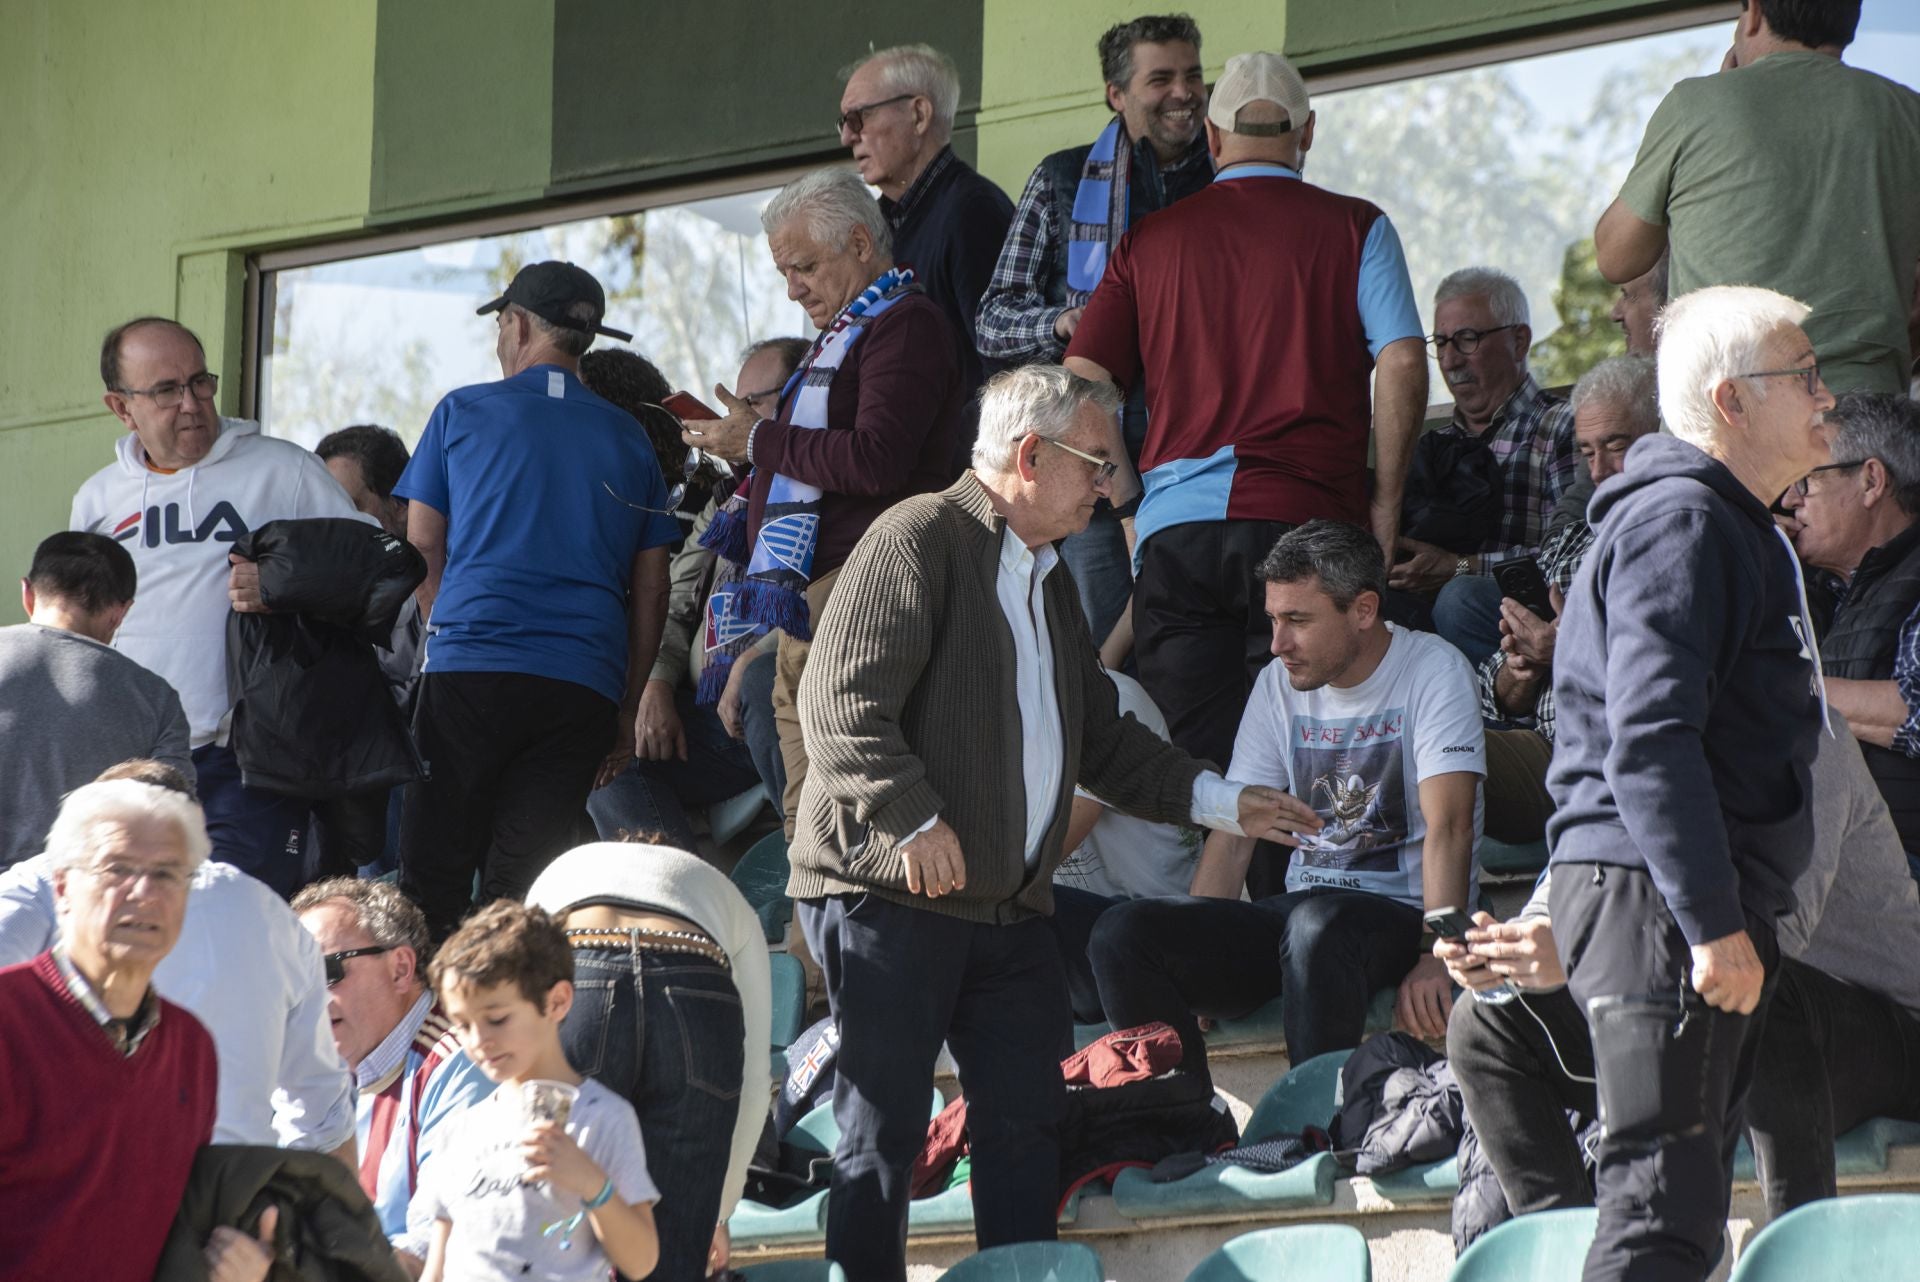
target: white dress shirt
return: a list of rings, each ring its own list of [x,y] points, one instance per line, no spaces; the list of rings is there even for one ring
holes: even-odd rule
[[[284,901],[262,883],[230,866],[207,860],[193,874],[180,939],[154,972],[154,990],[197,1017],[213,1040],[219,1067],[215,1143],[264,1145],[331,1151],[355,1137],[354,1082],[332,1039],[322,957],[318,945]],[[43,854],[14,865],[0,875],[0,966],[27,961],[52,947],[58,925],[49,857]]]
[[[1030,550],[1009,525],[1004,528],[995,590],[1014,640],[1016,698],[1021,720],[1022,770],[1027,812],[1024,859],[1030,872],[1040,863],[1041,846],[1056,811],[1064,765],[1064,740],[1054,676],[1053,650],[1044,606],[1044,580],[1060,561],[1051,543]],[[1194,781],[1191,817],[1195,824],[1240,835],[1238,803],[1242,787],[1211,771],[1203,771]],[[937,813],[901,843],[902,847],[940,821]]]

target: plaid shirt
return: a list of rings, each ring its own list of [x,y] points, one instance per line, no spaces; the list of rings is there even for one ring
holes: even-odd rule
[[[1551,744],[1554,737],[1555,706],[1551,680],[1542,682],[1537,703],[1531,715],[1518,715],[1501,707],[1496,697],[1496,682],[1509,657],[1504,650],[1496,649],[1480,666],[1476,674],[1483,720],[1491,724],[1533,729]],[[1566,523],[1549,535],[1541,551],[1540,560],[1543,576],[1564,595],[1594,539],[1593,528],[1581,519]]]
[[[124,1020],[114,1016],[86,979],[71,962],[62,946],[57,945],[51,950],[54,963],[70,994],[99,1024],[116,1051],[130,1058],[160,1021],[160,1008],[154,991],[150,983],[134,1015]]]
[[[1482,573],[1498,562],[1539,551],[1557,501],[1575,479],[1578,462],[1573,433],[1573,417],[1569,404],[1544,392],[1529,374],[1495,414],[1487,433],[1489,447],[1504,476],[1502,519],[1497,535],[1483,546],[1473,568]],[[1438,431],[1470,436],[1457,411],[1453,421]]]
[[[1025,186],[976,318],[976,344],[984,357],[1017,362],[1060,362],[1067,347],[1056,335],[1054,323],[1070,307],[1048,301],[1045,282],[1059,270],[1058,258],[1066,253],[1067,236],[1044,164],[1035,168]],[[1196,147],[1163,171],[1147,140],[1134,143],[1133,167],[1148,166],[1142,173],[1155,173],[1163,190],[1167,178],[1196,165],[1212,170],[1205,146]]]

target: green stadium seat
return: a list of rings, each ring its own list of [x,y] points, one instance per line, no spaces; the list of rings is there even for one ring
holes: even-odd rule
[[[755,843],[741,858],[732,870],[731,879],[760,919],[765,937],[770,944],[783,943],[793,904],[785,895],[790,869],[786,854],[786,843],[782,832],[776,830]]]
[[[833,1115],[832,1100],[827,1100],[813,1108],[796,1122],[786,1138],[788,1142],[796,1147],[827,1155],[834,1154],[840,1136]],[[938,1116],[947,1104],[936,1087],[931,1093],[929,1121]]]
[[[1399,1205],[1425,1201],[1451,1201],[1459,1187],[1457,1158],[1451,1155],[1442,1160],[1408,1167],[1388,1174],[1369,1177],[1377,1193]]]
[[[1741,1252],[1730,1282],[1864,1282],[1913,1277],[1920,1246],[1920,1194],[1864,1194],[1817,1201],[1798,1208],[1763,1228]]]
[[[942,1275],[941,1282],[1103,1282],[1104,1272],[1096,1253],[1085,1245],[1066,1242],[1029,1242],[990,1248],[963,1259]]]
[[[739,1202],[734,1213],[727,1221],[734,1246],[750,1246],[803,1241],[817,1241],[824,1237],[827,1191],[822,1190],[789,1207],[775,1208],[745,1199]]]
[[[1499,878],[1532,878],[1545,868],[1548,860],[1548,849],[1544,839],[1520,845],[1511,844],[1483,836],[1478,853],[1482,874]]]
[[[846,1275],[837,1263],[825,1260],[791,1260],[765,1263],[738,1270],[739,1275],[749,1282],[846,1282]]]
[[[781,1052],[795,1041],[806,1026],[806,989],[804,968],[798,959],[788,953],[771,953],[769,957],[771,1010],[771,1047]]]
[[[1589,1207],[1539,1212],[1510,1220],[1480,1237],[1457,1259],[1449,1282],[1579,1282],[1597,1221],[1596,1209]]]
[[[1192,1282],[1371,1282],[1370,1250],[1362,1233],[1351,1225],[1307,1224],[1258,1230],[1236,1237],[1207,1256],[1186,1278]]]
[[[1142,1169],[1123,1170],[1113,1180],[1113,1200],[1116,1211],[1127,1218],[1141,1220],[1202,1215],[1236,1216],[1276,1210],[1330,1205],[1339,1171],[1332,1154],[1318,1153],[1285,1172],[1266,1174],[1228,1165],[1210,1165],[1182,1179],[1155,1184]],[[1342,1051],[1320,1056],[1290,1070],[1257,1104],[1242,1136],[1250,1144],[1284,1134],[1298,1134],[1310,1126],[1324,1128],[1337,1108],[1340,1070],[1351,1052]]]

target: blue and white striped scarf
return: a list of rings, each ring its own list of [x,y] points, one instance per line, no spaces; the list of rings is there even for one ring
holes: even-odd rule
[[[1129,172],[1132,149],[1120,117],[1116,115],[1094,142],[1085,161],[1072,208],[1068,237],[1067,281],[1070,307],[1084,306],[1103,277],[1112,247],[1126,230],[1129,211]]]
[[[770,479],[760,524],[742,578],[718,581],[707,602],[706,647],[710,657],[702,672],[698,701],[711,702],[718,698],[734,659],[760,636],[777,627],[797,640],[811,640],[811,623],[805,596],[818,539],[821,489],[777,472]],[[788,426],[817,430],[827,428],[829,386],[868,324],[908,293],[920,291],[910,268],[895,267],[878,278],[835,318],[782,389],[780,404],[793,400]],[[738,560],[745,513],[743,505],[715,516],[701,545]],[[750,483],[742,484],[740,494],[748,493]]]

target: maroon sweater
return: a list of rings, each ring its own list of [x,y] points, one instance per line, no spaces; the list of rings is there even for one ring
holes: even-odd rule
[[[815,579],[840,566],[876,516],[905,497],[945,489],[955,478],[964,404],[952,328],[939,306],[924,294],[909,294],[887,309],[855,342],[828,388],[828,426],[822,430],[794,427],[785,422],[797,397],[789,399],[778,420],[760,424],[754,437],[755,471],[749,505],[749,531],[756,538],[772,476],[777,472],[822,489],[820,533],[811,569]]]
[[[181,1198],[196,1151],[212,1139],[217,1072],[213,1042],[202,1026],[185,1010],[161,999],[159,1021],[129,1058],[116,1051],[92,1016],[70,995],[49,952],[0,971],[0,1209],[0,1276],[11,1282],[150,1282]]]

